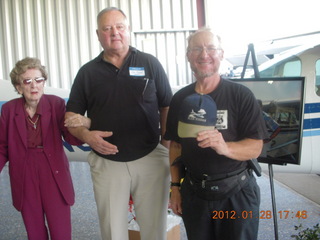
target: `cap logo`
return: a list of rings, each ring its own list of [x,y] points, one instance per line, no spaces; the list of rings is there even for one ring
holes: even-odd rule
[[[189,120],[197,121],[206,122],[206,118],[205,120],[204,116],[206,113],[207,112],[203,109],[200,109],[197,114],[192,108],[192,110],[188,117]]]

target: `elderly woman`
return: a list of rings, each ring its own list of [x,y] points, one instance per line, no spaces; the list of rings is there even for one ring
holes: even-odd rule
[[[51,240],[71,240],[71,221],[70,206],[74,204],[75,196],[67,158],[63,148],[62,137],[71,144],[76,145],[83,144],[71,135],[64,125],[65,101],[57,96],[44,94],[44,87],[47,76],[45,68],[37,58],[26,58],[17,62],[10,75],[13,86],[22,97],[9,101],[2,106],[0,121],[0,173],[6,163],[9,162],[9,168],[13,205],[21,213],[27,232],[29,240],[43,240],[48,239],[48,226]],[[91,121],[78,115],[78,119],[73,120],[89,127]]]

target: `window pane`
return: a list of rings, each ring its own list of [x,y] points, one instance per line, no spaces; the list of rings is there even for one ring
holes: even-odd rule
[[[297,61],[292,61],[285,63],[283,73],[283,77],[287,77],[300,76],[301,74],[301,64],[300,60],[295,60]]]

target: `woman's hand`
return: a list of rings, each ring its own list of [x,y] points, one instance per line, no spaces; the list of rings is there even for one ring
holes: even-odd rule
[[[65,127],[84,127],[88,129],[90,128],[91,124],[91,119],[86,117],[79,114],[76,114],[71,116],[67,118],[66,118],[64,123]]]

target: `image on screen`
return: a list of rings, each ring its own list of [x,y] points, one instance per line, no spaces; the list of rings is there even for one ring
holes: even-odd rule
[[[267,163],[284,164],[288,163],[295,164],[300,164],[301,147],[302,132],[303,112],[304,86],[304,77],[287,78],[270,78],[248,79],[230,79],[248,87],[254,94],[262,109],[262,112],[268,131],[269,138],[265,141],[262,153],[261,154],[258,159],[259,162]]]

